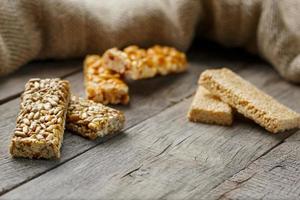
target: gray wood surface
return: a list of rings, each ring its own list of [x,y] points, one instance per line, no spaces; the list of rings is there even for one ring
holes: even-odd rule
[[[0,117],[0,132],[1,130],[0,141],[1,145],[0,148],[1,157],[0,164],[0,169],[2,168],[6,170],[0,170],[0,177],[3,177],[3,181],[0,182],[0,191],[3,193],[43,173],[48,170],[61,164],[90,149],[103,141],[102,139],[95,141],[90,141],[75,135],[73,135],[66,131],[62,151],[62,158],[58,161],[53,161],[37,160],[33,161],[25,159],[12,159],[8,153],[8,149],[11,133],[15,125],[15,120],[18,110],[19,99],[16,99],[0,106],[0,113],[2,113]],[[134,83],[130,83],[131,104],[125,107],[119,106],[121,110],[125,111],[126,119],[126,128],[130,127],[156,114],[184,98],[191,95],[194,91],[199,74],[204,68],[197,63],[197,67],[192,61],[190,70],[186,73],[180,75],[176,75],[164,77],[160,77],[150,80],[139,81],[138,84]],[[65,78],[71,82],[72,92],[80,96],[84,96],[82,73],[78,73]],[[18,176],[14,176],[17,172]]]
[[[198,199],[221,182],[243,168],[250,162],[256,159],[274,146],[281,142],[286,136],[281,135],[276,137],[267,133],[261,128],[242,121],[236,122],[233,127],[227,128],[207,125],[188,123],[186,119],[186,112],[191,98],[168,109],[164,112],[126,131],[123,135],[94,148],[63,165],[58,167],[4,195],[5,198],[14,198],[20,195],[25,199],[36,198],[42,195],[50,196],[56,199],[62,199],[87,198],[85,191],[89,191],[88,199],[178,199],[187,198]],[[39,188],[33,187],[37,184]]]
[[[78,59],[71,61],[40,61],[34,62],[22,67],[14,73],[8,76],[1,77],[0,82],[0,104],[4,103],[19,96],[24,89],[24,84],[31,78],[39,77],[42,78],[63,77],[79,71],[81,70],[82,66]]]
[[[221,184],[205,196],[206,199],[299,199],[300,195],[300,144],[299,140],[300,132],[299,130],[295,135],[286,140],[264,156],[257,160],[253,163]]]
[[[199,73],[210,66],[220,67],[225,66],[230,67],[239,74],[296,111],[300,112],[299,101],[300,97],[299,86],[293,85],[283,81],[269,65],[261,61],[235,51],[208,49],[192,50],[189,56],[191,66],[188,72],[183,74],[158,78],[130,83],[131,104],[127,106],[115,106],[125,112],[127,123],[123,133],[110,139],[106,138],[95,141],[90,141],[75,135],[66,132],[62,152],[62,158],[58,161],[11,159],[7,151],[10,136],[15,124],[15,118],[18,111],[18,99],[11,100],[0,106],[0,178],[0,199],[145,199],[240,199],[267,198],[271,199],[277,195],[282,199],[298,199],[299,176],[295,175],[299,167],[298,147],[300,138],[300,133],[294,134],[295,130],[275,135],[269,133],[251,121],[239,116],[235,120],[233,127],[229,127],[192,123],[187,121],[186,116],[196,85]],[[72,92],[84,97],[81,72],[66,77],[72,83]],[[290,191],[287,184],[294,184]]]

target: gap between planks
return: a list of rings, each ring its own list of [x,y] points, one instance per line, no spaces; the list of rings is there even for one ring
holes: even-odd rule
[[[299,189],[300,185],[299,179],[300,181],[299,173],[300,167],[299,158],[300,147],[299,143],[300,131],[298,131],[275,148],[267,154],[253,162],[244,169],[235,174],[220,184],[204,196],[207,199],[299,199],[300,195]]]
[[[162,180],[154,177],[161,177],[165,181],[173,179],[170,176],[177,174],[176,167],[183,173],[178,175],[182,184],[186,184],[185,190],[189,190],[198,184],[199,178],[202,180],[201,176],[197,178],[196,174],[189,173],[195,171],[189,164],[194,155],[198,155],[198,151],[205,142],[200,140],[195,134],[190,138],[180,138],[180,133],[175,131],[175,127],[168,133],[169,137],[166,142],[163,138],[158,139],[155,137],[166,131],[164,124],[157,127],[152,126],[151,122],[160,121],[168,118],[168,116],[174,116],[167,122],[179,123],[182,119],[182,111],[185,110],[191,99],[191,98],[173,106],[163,112],[132,128],[127,131],[128,137],[120,137],[119,140],[110,141],[99,149],[94,148],[83,155],[79,156],[68,163],[46,173],[31,182],[20,186],[22,189],[14,191],[8,192],[8,197],[17,197],[12,194],[18,195],[38,184],[41,190],[35,189],[37,195],[41,195],[41,192],[48,188],[49,192],[44,194],[47,196],[67,184],[69,179],[75,179],[70,186],[72,188],[80,188],[80,185],[88,185],[90,180],[95,187],[91,188],[91,195],[95,195],[93,199],[101,198],[105,199],[114,193],[119,195],[115,196],[117,200],[121,197],[130,199],[134,198],[138,199],[145,195],[141,190],[151,179],[150,186],[156,182],[160,188],[164,185],[167,192],[171,189],[166,182],[161,183]],[[242,138],[250,137],[250,142],[242,142],[251,149],[253,144],[265,148],[258,152],[258,156],[262,154],[270,148],[278,143],[278,139],[273,138],[261,128],[256,126],[246,133],[240,133],[238,126],[227,128],[225,133],[222,131],[222,127],[215,127],[208,125],[189,124],[189,127],[184,127],[184,130],[192,129],[195,133],[200,129],[205,130],[207,137],[209,132],[214,132],[221,136],[229,133],[232,140],[236,133]],[[216,145],[223,149],[226,157],[228,148],[220,143],[218,138],[212,146]],[[236,166],[238,159],[231,160],[229,155],[228,161],[231,167]],[[84,193],[74,190],[72,195],[81,198]],[[141,184],[136,190],[135,177],[142,180]],[[200,170],[210,170],[201,167],[201,162],[195,160],[195,164],[199,162],[200,165],[194,165]],[[101,184],[105,184],[103,189],[92,181],[99,181],[101,176]],[[61,190],[56,193],[54,197],[60,200],[62,194]],[[80,169],[77,173],[72,172],[70,165]],[[143,196],[129,196],[133,194],[133,189]],[[128,149],[121,148],[126,146],[129,141],[138,141],[130,144]],[[257,145],[253,138],[259,136],[260,141]],[[147,192],[146,197],[150,198],[154,191]],[[115,172],[106,173],[105,170],[108,167]],[[203,175],[204,180],[208,180],[211,175]],[[234,147],[230,151],[232,155],[236,154]],[[147,176],[148,173],[152,173],[157,171],[158,173],[151,176]],[[243,123],[244,128],[249,128],[249,124]],[[159,190],[157,194],[162,195],[163,190]],[[142,160],[136,162],[136,158],[141,157]],[[153,134],[149,134],[148,129],[152,130]],[[230,146],[235,144],[228,140]],[[212,162],[214,158],[210,158],[208,163]],[[243,148],[237,151],[242,154]],[[246,166],[249,162],[242,161]],[[184,182],[191,179],[192,183]],[[232,128],[236,131],[230,134]],[[126,152],[132,155],[128,158]],[[156,196],[153,198],[162,198],[162,196]],[[145,173],[145,177],[143,180],[143,175],[138,176]],[[164,174],[167,175],[162,177],[160,173]],[[87,165],[91,168],[82,167]],[[144,150],[139,153],[140,148]],[[89,175],[83,173],[85,170]],[[161,162],[164,164],[161,169]],[[222,177],[221,168],[219,171]],[[96,195],[95,189],[99,192]],[[192,146],[188,145],[192,141]],[[113,158],[113,162],[108,161]],[[179,160],[181,164],[177,166]],[[69,195],[71,191],[66,191]],[[55,182],[59,183],[56,187]],[[187,152],[181,152],[185,149]],[[111,144],[112,148],[108,148]],[[107,148],[107,152],[103,150]],[[108,196],[100,196],[104,194]],[[178,140],[174,141],[175,137]],[[238,147],[236,143],[234,146]],[[146,149],[140,147],[147,147]],[[95,171],[98,167],[100,169]],[[107,179],[111,181],[104,181]],[[188,143],[181,141],[187,141]],[[206,190],[206,188],[201,189]]]
[[[27,81],[31,78],[40,77],[44,78],[48,77],[52,77],[65,78],[74,74],[79,73],[82,69],[81,62],[73,60],[74,61],[63,61],[62,63],[46,61],[44,62],[46,63],[38,62],[31,63],[23,67],[13,74],[8,75],[0,80],[1,82],[0,88],[2,92],[0,96],[0,105],[10,101],[20,96],[24,90],[24,86]],[[54,65],[61,65],[64,66],[57,69]],[[25,73],[30,70],[30,74]],[[42,66],[42,71],[41,69]]]
[[[31,178],[19,183],[13,187],[6,191],[0,192],[0,196],[1,196],[28,182],[58,167],[75,158],[79,156],[92,149],[101,144],[114,137],[116,137],[119,135],[110,135],[112,136],[107,136],[102,139],[101,140],[101,141],[96,144],[73,156],[48,169],[45,171],[35,175]],[[154,117],[160,113],[156,113],[146,118],[139,122],[128,127],[123,130],[122,131],[122,132],[126,131],[147,120]],[[161,110],[161,112],[181,102],[192,95],[192,94],[185,98],[180,100],[175,103],[171,104],[165,108]]]
[[[272,91],[272,93],[277,94],[274,96],[277,96],[281,98],[281,100],[284,100],[286,95],[290,96],[291,94],[292,93],[288,93],[284,94],[284,92],[283,91],[279,91],[279,93],[276,92],[277,91]],[[258,80],[262,77],[259,77],[264,75],[263,73],[259,74],[261,73],[256,74],[259,76],[258,79]],[[262,153],[262,155],[266,154],[269,150],[267,149],[266,148],[265,152]],[[247,166],[252,162],[248,162],[247,164],[246,162],[246,166]],[[260,83],[260,84],[264,85],[265,83],[264,82]],[[161,151],[165,152],[165,148]],[[158,154],[157,155],[159,155],[161,154],[161,152]],[[151,120],[151,118],[147,119],[150,120]],[[278,94],[281,93],[283,93],[283,94]],[[281,88],[284,89],[284,87]],[[272,148],[272,146],[269,147]],[[242,167],[241,171],[243,169]],[[286,83],[285,86],[286,88]],[[171,109],[173,108],[168,108]],[[135,128],[130,128],[133,129]],[[49,172],[51,171],[46,171]],[[267,81],[269,81],[268,79]],[[294,104],[293,106],[295,106]],[[137,126],[139,126],[138,124]],[[285,139],[284,137],[283,139]],[[80,157],[82,157],[81,155]],[[156,157],[158,156],[154,156]],[[251,77],[250,78],[251,80]],[[283,96],[280,96],[281,95]]]
[[[139,84],[132,85],[131,90],[135,96],[132,100],[132,102],[135,106],[130,105],[127,107],[122,107],[120,108],[130,113],[127,123],[130,127],[138,123],[139,121],[150,117],[154,114],[158,113],[175,102],[177,102],[193,93],[196,86],[196,81],[200,72],[204,69],[199,66],[193,66],[188,73],[166,77],[158,77],[152,80],[139,81]],[[63,154],[61,155],[71,158],[86,148],[96,145],[92,141],[88,141],[77,136],[70,136],[70,134],[66,134],[63,147],[64,152],[67,151],[67,155]],[[68,78],[71,83],[72,91],[81,96],[84,94],[82,80],[82,75],[78,73]],[[33,164],[38,163],[30,170],[32,174],[28,175],[28,177],[12,185],[20,185],[20,182],[26,181],[26,179],[36,177],[36,175],[42,173],[50,168],[52,168],[60,162],[56,163],[49,162],[49,166],[43,166],[47,169],[39,169],[34,171],[35,167],[42,163],[47,163],[47,161],[34,161],[30,163]],[[11,118],[9,127],[1,128],[7,133],[2,136],[4,140],[8,140],[8,133],[14,125],[14,119]],[[139,87],[147,88],[151,91],[155,91],[156,93],[150,94],[144,94],[144,89]],[[10,115],[16,115],[15,109],[11,108],[11,110],[2,109],[6,112],[11,112]],[[10,104],[17,106],[17,101],[16,100],[6,104],[12,107]],[[2,189],[2,193],[6,192],[10,187]],[[151,111],[146,104],[148,104],[152,105]],[[158,99],[156,95],[166,97]],[[6,126],[7,123],[3,122],[2,126]],[[185,93],[180,93],[179,90],[185,91]],[[1,149],[6,152],[6,144],[4,149]],[[13,166],[9,167],[13,172]],[[157,87],[161,87],[157,91],[156,90]],[[9,142],[1,142],[5,144]],[[22,166],[14,166],[18,168]],[[75,147],[75,150],[71,149]],[[61,159],[62,163],[63,159]],[[21,165],[22,161],[20,161]]]

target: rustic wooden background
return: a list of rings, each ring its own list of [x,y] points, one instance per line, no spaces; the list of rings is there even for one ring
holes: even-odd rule
[[[281,79],[271,66],[258,58],[247,54],[240,50],[227,50],[210,43],[192,48],[188,53],[190,67],[187,73],[134,82],[130,83],[131,102],[129,106],[114,106],[125,112],[127,123],[122,133],[114,137],[90,141],[66,131],[62,151],[62,159],[55,161],[19,159],[12,159],[8,152],[8,147],[18,111],[19,97],[27,80],[33,77],[61,77],[70,81],[74,93],[84,97],[82,70],[82,60],[34,62],[25,66],[11,76],[1,78],[0,85],[0,199],[300,199],[300,131],[295,130],[275,135],[269,133],[251,121],[238,116],[231,127],[191,123],[185,118],[197,85],[196,83],[200,73],[207,68],[227,66],[290,108],[300,112],[300,87],[289,83]]]

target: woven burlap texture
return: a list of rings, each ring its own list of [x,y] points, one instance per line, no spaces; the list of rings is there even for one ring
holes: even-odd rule
[[[242,47],[251,52],[256,53],[272,64],[282,77],[294,82],[300,82],[300,0],[294,0],[153,0],[39,0],[2,0],[0,7],[0,74],[8,74],[31,60],[50,58],[60,59],[85,56],[90,53],[101,53],[105,50],[112,47],[122,47],[132,44],[140,45],[145,47],[155,44],[160,44],[174,46],[185,51],[189,47],[194,37],[207,37],[227,47]]]

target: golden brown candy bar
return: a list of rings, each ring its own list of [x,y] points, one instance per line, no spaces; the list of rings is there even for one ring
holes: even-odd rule
[[[16,126],[10,147],[10,152],[12,156],[17,157],[40,158],[60,158],[60,149],[63,139],[65,121],[70,94],[69,87],[70,89],[69,82],[67,81],[56,79],[31,79],[26,84],[24,93],[22,94],[21,99],[20,111],[17,118]]]
[[[226,103],[222,102],[219,98],[214,95],[211,94],[211,93],[201,86],[199,86],[197,90],[191,105],[188,115],[189,120],[193,122],[200,122],[213,124],[226,125],[230,125],[232,124],[233,114],[231,107]]]
[[[123,113],[117,110],[110,108],[99,103],[96,103],[90,100],[86,100],[72,95],[68,111],[67,117],[67,121],[66,128],[82,136],[86,137],[90,139],[95,139],[98,137],[102,137],[107,135],[112,134],[122,129],[124,125],[125,118]]]
[[[174,48],[156,45],[146,50],[140,48],[136,46],[130,46],[126,48],[122,51],[115,48],[109,49],[104,53],[103,58],[104,66],[111,70],[115,71],[121,74],[124,74],[126,78],[135,80],[149,78],[153,77],[157,75],[166,75],[172,73],[179,73],[187,70],[187,63],[185,54],[179,51]]]
[[[230,70],[225,68],[221,68],[223,69],[207,70],[202,73],[200,77],[199,83],[207,89],[213,94],[219,97],[222,101],[227,103],[231,106],[235,108],[238,112],[251,119],[265,128],[269,131],[275,133],[294,128],[300,127],[300,115],[280,103],[270,96],[258,89],[253,85],[242,78]]]
[[[128,87],[121,79],[119,74],[110,70],[104,68],[103,65],[102,58],[97,55],[91,55],[87,56],[84,62],[84,78],[86,94],[87,98],[91,100],[105,104],[128,104],[129,98],[128,91],[129,91]]]

